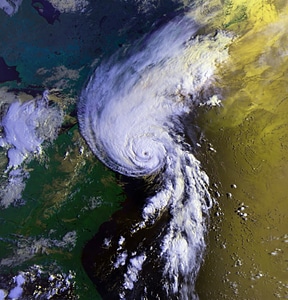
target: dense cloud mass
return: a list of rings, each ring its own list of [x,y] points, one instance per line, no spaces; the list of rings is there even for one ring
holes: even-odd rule
[[[181,295],[182,299],[194,296],[194,282],[198,272],[205,245],[204,237],[206,229],[204,216],[209,206],[208,177],[201,169],[198,161],[191,152],[190,146],[184,141],[182,120],[199,104],[212,103],[222,95],[215,94],[210,88],[217,71],[217,65],[228,58],[227,46],[231,41],[231,37],[224,32],[205,36],[196,36],[198,27],[188,16],[177,18],[137,43],[126,51],[117,53],[98,67],[81,96],[78,111],[81,132],[94,153],[110,168],[127,176],[137,177],[161,174],[162,184],[155,194],[147,200],[142,213],[142,220],[131,229],[134,235],[157,222],[163,213],[169,211],[171,216],[166,226],[166,233],[158,243],[163,278],[167,278],[167,284],[162,288],[165,295]],[[133,251],[125,249],[118,250],[114,264],[115,268],[126,266],[120,291],[121,297],[126,297],[135,287],[142,270],[148,263],[149,249],[144,250],[136,247]],[[142,291],[143,295],[148,292]]]

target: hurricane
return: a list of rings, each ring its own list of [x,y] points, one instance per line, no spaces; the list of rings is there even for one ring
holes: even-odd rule
[[[206,246],[205,239],[209,209],[214,201],[209,192],[209,179],[194,154],[195,146],[187,136],[187,130],[194,112],[202,105],[212,105],[221,101],[221,92],[215,88],[220,66],[229,58],[229,46],[233,37],[228,33],[221,30],[203,34],[199,25],[188,15],[179,16],[160,26],[130,46],[124,47],[99,65],[83,90],[78,105],[78,119],[81,133],[94,154],[107,166],[114,171],[128,177],[143,179],[154,190],[147,197],[142,208],[140,220],[130,226],[130,230],[119,235],[115,252],[111,256],[110,272],[118,275],[109,277],[110,285],[117,286],[117,293],[110,291],[112,299],[176,299],[198,299],[195,289],[195,283],[203,258]],[[160,227],[152,243],[147,242],[144,233]],[[107,236],[103,248],[111,248],[111,237]],[[137,243],[131,241],[140,240],[142,236],[143,242]]]

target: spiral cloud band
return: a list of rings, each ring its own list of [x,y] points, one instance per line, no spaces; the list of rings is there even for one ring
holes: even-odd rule
[[[217,66],[228,59],[228,46],[232,38],[223,32],[206,35],[197,35],[199,28],[188,16],[176,18],[136,43],[129,48],[118,52],[99,66],[83,91],[79,101],[78,114],[81,133],[96,156],[111,169],[127,176],[140,177],[162,173],[162,186],[147,200],[142,213],[142,220],[132,228],[130,234],[134,235],[155,223],[166,210],[170,216],[166,226],[165,235],[158,243],[163,278],[167,279],[163,287],[164,294],[178,296],[182,299],[193,299],[194,295],[194,282],[198,272],[205,246],[204,238],[205,232],[205,214],[209,205],[206,200],[210,198],[207,188],[209,178],[200,168],[200,164],[190,151],[191,147],[183,140],[183,125],[180,120],[199,105],[219,96],[205,91],[210,91],[217,72]],[[144,276],[141,271],[149,259],[149,249],[136,248],[132,251],[125,249],[125,235],[119,241],[118,253],[115,255],[114,268],[123,268],[122,286],[119,292],[119,298],[129,298],[133,289],[137,288],[137,281]],[[142,297],[148,294],[147,288],[142,291]]]

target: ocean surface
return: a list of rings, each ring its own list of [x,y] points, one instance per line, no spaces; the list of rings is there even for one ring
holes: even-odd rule
[[[4,1],[0,2],[0,292],[0,299],[202,299],[288,299],[287,230],[288,102],[287,79],[288,63],[288,8],[286,1],[238,0],[225,1],[139,0]]]

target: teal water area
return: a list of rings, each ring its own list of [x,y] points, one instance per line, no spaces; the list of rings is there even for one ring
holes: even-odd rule
[[[53,25],[48,23],[45,18],[38,14],[29,1],[24,1],[20,7],[18,13],[10,17],[0,10],[0,53],[7,65],[16,66],[22,80],[20,84],[16,82],[10,82],[8,86],[26,88],[30,86],[37,86],[49,88],[54,88],[61,78],[48,76],[55,67],[62,66],[70,70],[77,70],[79,74],[78,78],[70,81],[64,92],[73,90],[77,94],[87,78],[87,74],[91,72],[101,57],[107,56],[126,43],[134,40],[144,33],[150,30],[154,21],[166,14],[172,13],[178,7],[172,0],[150,9],[149,16],[137,9],[137,4],[132,1],[117,1],[91,1],[84,13],[62,13]]]

